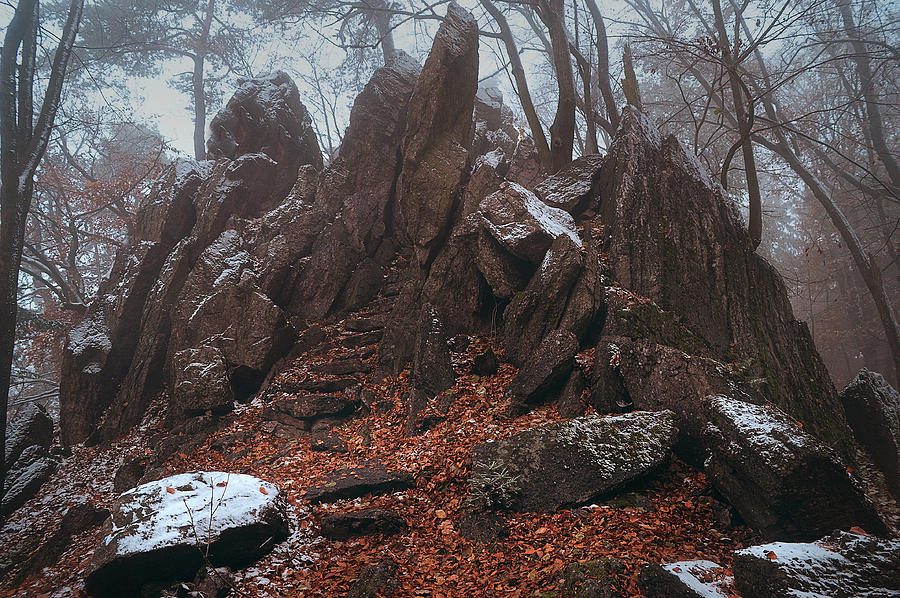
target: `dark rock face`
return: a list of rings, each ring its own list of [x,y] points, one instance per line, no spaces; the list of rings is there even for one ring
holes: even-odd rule
[[[241,567],[251,563],[287,536],[286,500],[277,487],[251,476],[218,472],[199,472],[173,476],[140,486],[122,495],[114,507],[105,528],[107,534],[94,553],[85,582],[88,594],[100,598],[111,596],[129,597],[139,595],[144,587],[193,579],[203,562],[200,546],[209,547],[209,560],[215,566]],[[215,492],[217,508],[211,519],[208,514],[211,492]]]
[[[608,558],[576,563],[567,566],[563,573],[563,585],[561,596],[568,598],[622,598],[623,594],[614,588],[611,575],[621,573],[626,569],[623,561],[613,558]]]
[[[654,301],[662,310],[677,314],[683,323],[710,347],[708,356],[723,362],[743,363],[745,379],[763,379],[760,390],[766,399],[804,423],[805,429],[850,456],[846,426],[836,392],[804,324],[794,319],[783,281],[773,267],[750,249],[746,229],[735,208],[721,194],[694,158],[672,137],[662,138],[653,125],[635,111],[628,108],[599,173],[600,218],[608,236],[600,248],[609,255],[613,279],[623,288]]]
[[[666,463],[675,440],[677,431],[671,412],[635,412],[627,415],[607,417],[588,416],[528,430],[505,439],[476,446],[473,450],[472,492],[474,498],[489,507],[510,508],[523,511],[549,511],[589,503],[653,472]]]
[[[508,391],[512,401],[512,409],[537,404],[544,400],[553,389],[565,381],[574,364],[574,357],[578,350],[577,340],[573,334],[567,331],[557,331],[547,336],[536,351],[526,360],[523,366],[510,383]]]
[[[338,513],[325,515],[320,522],[321,534],[328,539],[339,540],[345,540],[351,537],[376,534],[389,535],[404,532],[408,526],[405,521],[397,512],[381,509],[368,509],[349,513]]]
[[[26,448],[30,446],[40,446],[48,450],[51,445],[53,438],[53,423],[45,408],[41,404],[31,403],[24,408],[9,424],[6,431],[5,448],[5,456],[7,468],[15,462]]]
[[[884,473],[890,490],[895,496],[900,497],[900,394],[879,374],[863,369],[839,395],[849,424],[857,441],[871,454],[872,458]]]
[[[566,382],[560,395],[558,403],[560,415],[565,418],[574,418],[584,415],[585,410],[582,404],[582,397],[585,386],[585,379],[581,370],[577,368],[573,369]]]
[[[31,445],[22,450],[18,457],[7,472],[5,490],[0,508],[5,516],[19,508],[36,495],[41,486],[55,473],[57,466],[57,461],[48,455],[46,447],[38,445]]]
[[[493,350],[489,347],[484,351],[475,356],[473,364],[473,371],[480,376],[485,376],[495,374],[498,370],[498,360]]]
[[[412,372],[413,382],[416,388],[424,392],[430,397],[434,397],[453,386],[455,382],[456,376],[452,366],[447,336],[439,315],[433,306],[426,303],[422,308],[420,317],[419,336],[417,340]]]
[[[716,563],[705,560],[694,560],[677,562],[663,565],[655,564],[646,565],[641,571],[638,578],[641,590],[649,598],[707,598],[713,596],[727,596],[723,587],[730,584],[733,580],[732,576],[724,574],[724,569]]]
[[[552,207],[560,208],[574,215],[583,212],[597,197],[599,185],[599,175],[604,162],[604,156],[597,154],[590,154],[579,157],[570,164],[556,173],[548,177],[535,187],[535,194]]]
[[[478,25],[473,16],[451,2],[414,89],[407,114],[407,128],[403,144],[403,165],[397,184],[398,201],[409,236],[413,243],[419,263],[426,264],[433,259],[436,244],[446,234],[454,208],[460,198],[461,188],[468,176],[469,156],[473,132],[472,115],[477,84],[478,62]]]
[[[110,515],[110,511],[85,502],[75,504],[68,509],[64,515],[59,528],[43,543],[35,558],[29,565],[29,569],[36,572],[55,563],[58,559],[69,546],[73,538],[104,523]]]
[[[294,83],[286,73],[278,71],[265,77],[240,81],[238,89],[223,109],[210,122],[211,136],[206,146],[209,159],[227,158],[233,160],[244,154],[264,153],[279,164],[279,186],[285,193],[295,182],[289,175],[303,164],[313,164],[317,169],[322,169],[322,157],[309,113],[300,101],[299,93]]]
[[[748,524],[768,538],[787,540],[811,540],[819,537],[831,530],[859,526],[871,533],[882,535],[888,530],[870,502],[856,485],[834,451],[803,430],[785,414],[774,407],[753,405],[725,397],[711,397],[707,404],[708,424],[704,432],[710,453],[706,463],[706,471],[717,490],[729,501]]]
[[[356,498],[372,494],[384,494],[404,490],[410,487],[414,480],[408,472],[389,471],[381,467],[364,467],[345,470],[332,474],[324,484],[310,488],[306,494],[306,498],[314,504],[330,502],[343,499]]]
[[[867,596],[888,598],[900,594],[900,540],[885,540],[844,532],[837,532],[811,544],[777,542],[740,550],[735,553],[734,576],[737,588],[745,598],[768,598],[774,596],[809,595],[843,598]]]

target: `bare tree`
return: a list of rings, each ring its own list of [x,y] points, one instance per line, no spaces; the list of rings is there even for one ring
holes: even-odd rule
[[[34,90],[39,21],[39,0],[23,0],[18,3],[14,15],[7,28],[0,58],[0,498],[4,491],[6,421],[18,308],[17,303],[18,278],[23,249],[26,222],[33,194],[34,175],[47,147],[58,109],[62,88],[83,9],[83,0],[72,0],[53,60],[43,100],[35,123]]]

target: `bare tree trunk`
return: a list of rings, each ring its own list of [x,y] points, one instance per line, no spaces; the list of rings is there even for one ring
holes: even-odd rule
[[[391,15],[389,8],[384,0],[364,0],[364,3],[371,8],[370,13],[376,27],[385,65],[390,64],[396,52],[392,29],[390,25]]]
[[[539,16],[549,32],[553,54],[553,61],[557,77],[558,98],[556,115],[550,129],[551,139],[550,143],[551,163],[550,171],[555,172],[571,163],[574,145],[576,94],[569,56],[568,36],[565,27],[565,12],[563,0],[541,0]]]
[[[206,102],[204,76],[205,64],[205,58],[209,45],[209,36],[215,9],[215,0],[208,0],[201,36],[196,53],[193,57],[194,65],[192,79],[195,118],[193,137],[195,160],[206,160],[205,132],[206,120]]]
[[[868,52],[866,45],[860,38],[859,32],[854,22],[849,0],[839,0],[838,4],[847,35],[851,40],[853,51],[853,56],[863,95],[866,110],[868,127],[874,148],[885,167],[892,185],[896,188],[900,188],[900,166],[894,156],[889,150],[886,143],[882,116],[876,96]]]
[[[516,90],[532,135],[542,166],[547,170],[552,169],[552,161],[550,149],[545,135],[531,98],[524,69],[510,28],[507,21],[501,11],[489,0],[481,0],[481,3],[496,22],[500,30],[500,35],[509,58],[516,86]]]
[[[620,117],[615,102],[611,86],[611,80],[609,72],[609,58],[608,41],[604,19],[596,4],[595,0],[585,0],[595,26],[597,34],[598,62],[598,85],[605,104],[607,119],[611,125],[611,130],[606,131],[611,137],[618,127]]]
[[[83,0],[72,0],[57,50],[54,55],[47,87],[36,124],[32,129],[33,117],[32,95],[34,76],[34,62],[32,53],[35,47],[38,21],[38,0],[22,0],[17,6],[13,17],[7,27],[0,59],[0,500],[5,488],[5,456],[6,422],[18,309],[17,304],[18,277],[24,243],[25,227],[33,192],[33,176],[46,149],[57,111],[63,82],[83,9]],[[20,46],[23,52],[22,68],[18,67],[17,62]],[[6,514],[0,514],[1,521]]]
[[[761,201],[761,195],[751,137],[751,124],[746,111],[742,94],[742,84],[725,26],[723,14],[719,0],[712,0],[715,18],[716,29],[719,37],[719,46],[722,52],[722,59],[728,75],[733,98],[734,111],[738,126],[749,199],[749,233],[754,251],[760,245],[762,232]],[[736,38],[735,47],[739,43]]]

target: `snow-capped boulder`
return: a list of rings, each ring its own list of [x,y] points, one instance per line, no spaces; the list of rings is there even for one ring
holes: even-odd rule
[[[864,448],[868,450],[873,460],[884,471],[889,490],[900,499],[900,394],[879,374],[863,368],[839,396],[845,411],[847,419],[855,437]]]
[[[837,532],[812,543],[793,543],[777,542],[746,548],[735,553],[734,574],[736,586],[744,598],[770,598],[775,596],[790,598],[849,598],[853,597],[888,598],[900,595],[900,541],[879,539],[853,533]]]
[[[730,594],[726,588],[733,583],[733,577],[725,573],[725,569],[716,563],[708,560],[694,560],[662,564],[651,564],[644,567],[639,574],[638,581],[641,589],[647,598],[728,598]]]
[[[219,472],[197,472],[175,475],[139,486],[121,495],[113,508],[111,517],[105,524],[105,535],[94,553],[85,582],[87,593],[96,598],[138,596],[145,587],[192,579],[204,562],[204,552],[214,566],[242,567],[254,561],[287,536],[286,499],[277,486],[248,475]]]
[[[551,207],[542,201],[531,191],[513,182],[505,182],[501,186],[500,190],[484,198],[479,205],[484,225],[491,234],[504,248],[515,256],[533,264],[540,264],[555,238],[561,235],[567,235],[577,247],[581,247],[581,240],[575,228],[574,220],[566,211]]]
[[[706,404],[708,423],[703,433],[710,453],[704,467],[715,488],[731,503],[746,522],[766,538],[788,540],[811,540],[837,529],[859,526],[871,533],[885,534],[887,529],[874,507],[856,484],[835,452],[800,427],[795,421],[773,406],[752,404],[723,396],[710,397]]]
[[[677,432],[672,412],[636,412],[610,417],[587,416],[534,428],[504,439],[479,445],[473,449],[472,488],[473,498],[487,508],[509,508],[520,511],[550,511],[588,503],[658,470],[668,460]]]

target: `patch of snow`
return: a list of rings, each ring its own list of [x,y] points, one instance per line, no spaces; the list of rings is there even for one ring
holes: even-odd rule
[[[257,520],[257,516],[279,498],[280,492],[277,486],[249,475],[220,472],[197,472],[176,475],[139,486],[121,495],[120,513],[131,518],[130,522],[117,528],[114,519],[113,531],[104,539],[105,544],[116,541],[116,554],[125,555],[147,552],[161,547],[188,542],[195,542],[202,545],[215,540],[225,530],[250,524]]]
[[[70,330],[67,342],[67,350],[74,355],[81,355],[90,349],[95,349],[105,353],[109,352],[112,347],[109,330],[102,311],[92,311],[80,322]]]
[[[707,577],[714,571],[722,568],[717,563],[706,560],[693,560],[691,561],[681,561],[664,565],[661,567],[676,577],[688,588],[695,592],[700,598],[727,598],[728,594],[721,588],[722,582],[718,580],[710,582],[706,582],[701,579]]]
[[[770,462],[774,457],[791,458],[794,452],[813,440],[784,413],[772,406],[761,406],[723,396],[718,396],[711,399],[711,406],[728,420],[747,442],[758,449],[760,455]]]
[[[499,148],[497,148],[479,157],[476,161],[474,170],[477,170],[483,163],[494,169],[497,169],[505,156],[504,152]]]

